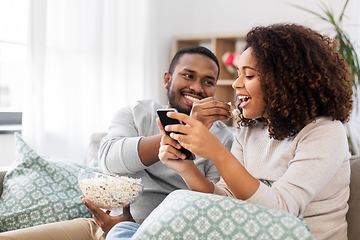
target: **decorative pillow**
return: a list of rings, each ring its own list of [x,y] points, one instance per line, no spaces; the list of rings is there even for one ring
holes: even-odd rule
[[[132,239],[144,239],[148,240],[169,239],[290,239],[315,240],[306,227],[298,218],[286,212],[267,208],[228,197],[185,190],[178,190],[171,193],[148,217],[141,225],[135,234]]]
[[[41,157],[22,140],[19,134],[15,133],[15,137],[16,159],[5,176],[3,186],[3,192],[0,201],[0,232],[16,229],[77,218],[90,218],[91,214],[80,199],[81,193],[77,179],[77,175],[80,168],[89,168],[76,163],[61,159],[53,159],[46,157]]]

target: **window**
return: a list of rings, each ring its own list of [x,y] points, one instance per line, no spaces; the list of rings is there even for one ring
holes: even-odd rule
[[[1,114],[0,125],[18,125],[21,121],[21,114],[23,106],[23,101],[25,80],[27,76],[27,43],[29,19],[29,0],[0,0],[0,112]],[[6,115],[6,121],[1,121],[5,119]]]
[[[27,76],[27,50],[26,45],[22,44],[12,43],[8,43],[0,40],[0,111],[21,111],[24,91],[24,80]]]

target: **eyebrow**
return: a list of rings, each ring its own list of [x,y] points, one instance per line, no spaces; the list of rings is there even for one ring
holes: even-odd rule
[[[242,68],[243,70],[248,69],[249,69],[256,71],[260,71],[252,67],[248,66],[243,66]],[[237,66],[236,69],[236,70],[240,70]]]
[[[243,70],[248,69],[255,70],[253,71],[258,71],[258,70],[252,67],[248,66],[243,66],[242,68]]]
[[[191,73],[195,73],[197,72],[190,69],[184,68],[186,69],[182,69]],[[216,78],[212,76],[208,75],[204,76],[209,79],[216,80]]]

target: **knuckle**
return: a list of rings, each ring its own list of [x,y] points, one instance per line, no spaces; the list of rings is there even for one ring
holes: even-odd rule
[[[204,123],[205,121],[206,123],[206,117],[202,116],[199,118],[199,121]]]

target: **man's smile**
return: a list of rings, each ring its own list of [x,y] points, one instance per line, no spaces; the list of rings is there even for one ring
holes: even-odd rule
[[[189,100],[193,103],[200,100],[199,98],[196,98],[192,96],[188,95],[184,95],[185,98]]]

